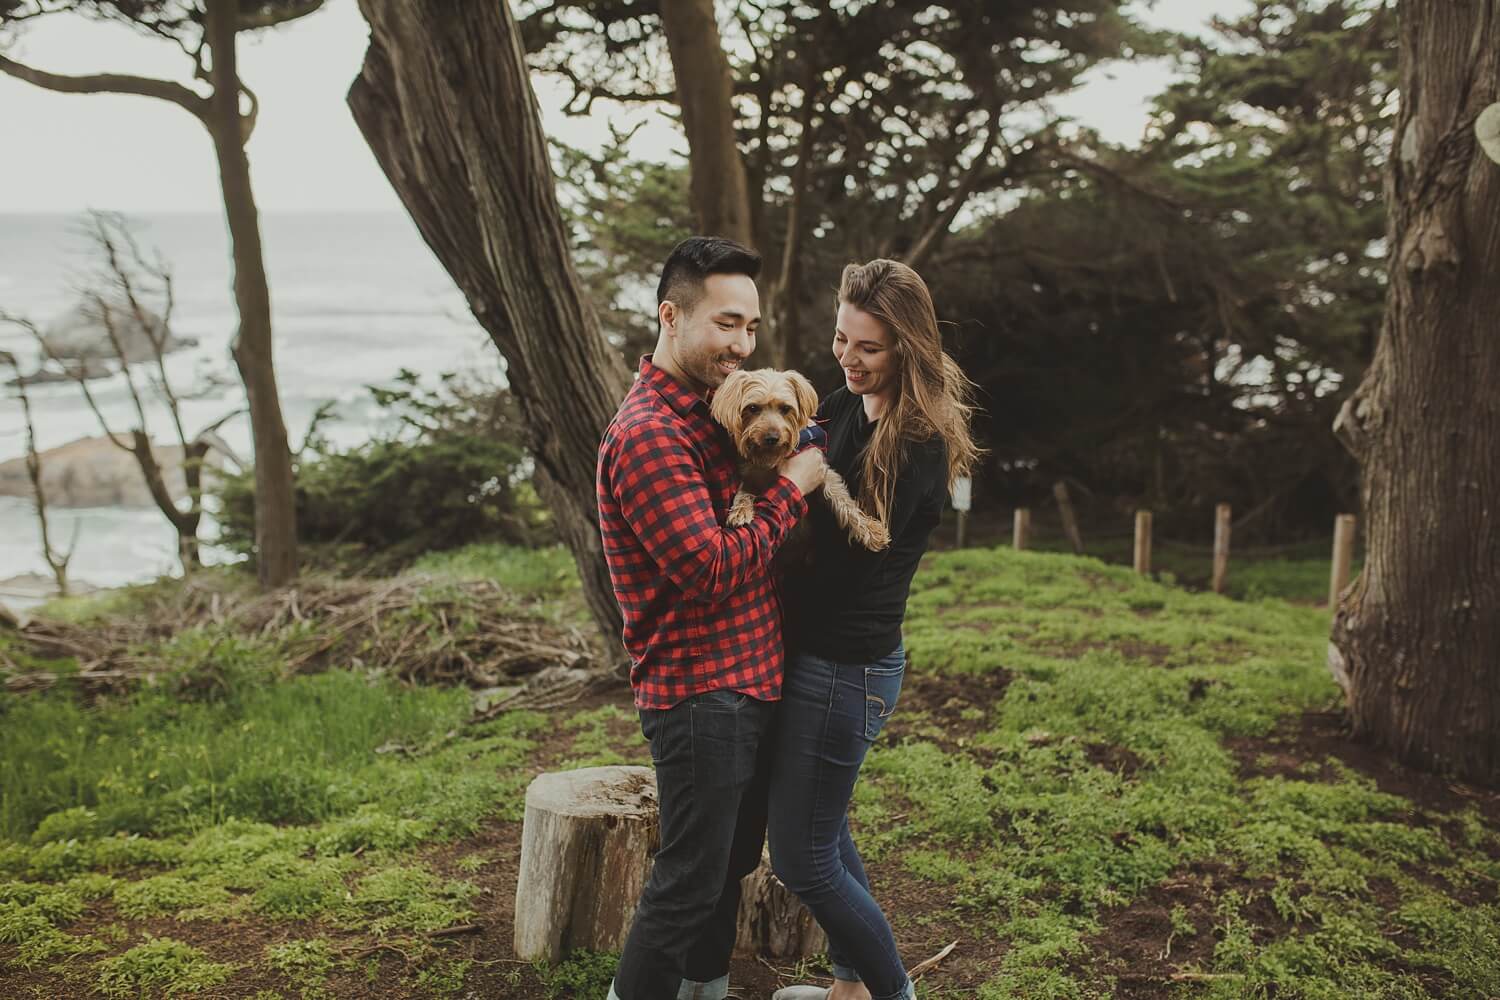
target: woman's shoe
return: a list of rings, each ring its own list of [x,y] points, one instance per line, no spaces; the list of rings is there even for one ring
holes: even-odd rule
[[[772,1000],[826,1000],[830,992],[827,988],[805,985],[796,985],[778,990],[772,996]]]

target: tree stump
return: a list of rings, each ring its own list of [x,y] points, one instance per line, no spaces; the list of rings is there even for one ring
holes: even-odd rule
[[[650,768],[617,766],[590,768],[539,775],[527,789],[515,912],[514,950],[518,958],[556,962],[574,949],[617,951],[622,947],[660,839],[654,772]],[[797,960],[826,950],[826,938],[807,910],[773,875],[767,857],[742,883],[742,896],[737,917],[737,955]]]
[[[826,935],[803,904],[773,873],[768,856],[763,856],[760,866],[741,881],[742,894],[737,917],[736,954],[745,957],[764,957],[770,959],[802,959],[827,950]]]
[[[541,774],[527,788],[515,911],[514,947],[517,957],[529,960],[541,959],[554,963],[573,950],[618,951],[622,946],[659,841],[659,826],[654,772],[649,768],[614,766]]]

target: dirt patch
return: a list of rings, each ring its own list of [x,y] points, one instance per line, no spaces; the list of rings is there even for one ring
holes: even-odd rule
[[[1129,905],[1104,913],[1102,931],[1088,940],[1092,957],[1088,968],[1075,970],[1081,974],[1105,974],[1117,977],[1116,1000],[1153,1000],[1170,994],[1175,984],[1192,978],[1195,970],[1211,966],[1215,946],[1222,937],[1215,909],[1218,899],[1233,890],[1246,900],[1239,915],[1255,927],[1254,939],[1257,944],[1278,938],[1292,926],[1277,913],[1268,896],[1273,881],[1247,879],[1229,866],[1212,860],[1191,864],[1145,892]]]
[[[1090,743],[1085,745],[1085,753],[1090,762],[1109,771],[1117,773],[1124,779],[1129,779],[1142,767],[1144,763],[1138,755],[1129,749],[1102,743]]]
[[[932,741],[948,752],[974,752],[973,739],[977,734],[988,729],[992,710],[1002,699],[1014,676],[1008,671],[999,668],[980,674],[937,674],[907,672],[898,708],[886,729],[890,739],[899,740],[910,737]]]
[[[988,932],[983,920],[964,919],[954,904],[952,887],[939,885],[907,872],[898,858],[892,857],[867,865],[873,894],[890,920],[900,953],[909,969],[954,943],[954,951],[922,979],[928,994],[934,997],[971,998],[978,995],[980,986],[996,974],[1007,947]],[[787,977],[780,985],[789,985],[796,981]],[[763,995],[751,992],[746,997],[759,997]]]
[[[1253,927],[1253,940],[1259,945],[1294,932],[1294,924],[1278,912],[1270,897],[1271,879],[1250,879],[1229,865],[1203,861],[1176,872],[1123,907],[1103,912],[1101,931],[1089,941],[1093,957],[1080,974],[1101,973],[1117,977],[1117,1000],[1155,1000],[1200,977],[1199,970],[1211,967],[1214,948],[1224,934],[1214,906],[1229,891],[1238,892],[1246,901],[1239,915]],[[1336,780],[1330,758],[1371,779],[1382,792],[1403,797],[1417,807],[1403,819],[1412,827],[1438,827],[1456,845],[1461,834],[1457,820],[1446,818],[1476,804],[1491,831],[1500,826],[1500,794],[1405,767],[1378,748],[1354,740],[1342,712],[1308,712],[1283,722],[1270,736],[1226,741],[1239,763],[1239,777],[1281,776],[1297,780]],[[1406,873],[1467,906],[1495,900],[1495,886],[1457,887],[1436,874],[1407,865]],[[1387,962],[1391,972],[1416,976],[1433,995],[1440,995],[1451,980],[1440,969]],[[1370,894],[1377,905],[1390,912],[1399,904],[1400,892],[1388,879],[1370,879]],[[1090,759],[1109,767],[1113,748],[1091,744]],[[1394,943],[1415,947],[1398,936]]]
[[[1283,722],[1270,737],[1233,739],[1226,742],[1240,762],[1240,778],[1277,775],[1306,780],[1333,777],[1327,762],[1330,757],[1373,781],[1381,792],[1406,798],[1420,810],[1438,813],[1457,813],[1476,805],[1490,830],[1500,828],[1500,792],[1453,780],[1405,766],[1381,748],[1354,739],[1344,712],[1308,712]]]

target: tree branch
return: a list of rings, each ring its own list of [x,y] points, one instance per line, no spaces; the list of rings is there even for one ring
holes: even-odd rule
[[[122,74],[99,74],[83,76],[70,76],[55,74],[24,65],[0,54],[0,71],[40,87],[60,93],[114,93],[153,97],[177,104],[201,120],[206,120],[208,100],[188,88],[174,82]]]
[[[39,522],[44,557],[52,571],[61,596],[68,597],[67,567],[75,550],[78,524],[76,521],[74,535],[67,552],[57,552],[52,544],[40,458],[36,445],[34,420],[26,387],[26,380],[14,355],[0,350],[0,363],[8,363],[15,372],[15,382],[22,407],[26,431],[26,451],[25,464],[32,486],[36,510]]]
[[[124,451],[133,453],[132,449],[109,426],[88,385],[88,372],[86,363],[73,367],[55,354],[39,329],[29,321],[0,313],[0,319],[21,326],[29,332],[47,358],[62,366],[65,373],[77,383],[90,409],[95,416],[106,438],[114,445]]]
[[[208,111],[208,100],[183,86],[165,79],[152,79],[147,76],[130,76],[125,73],[97,73],[91,76],[66,76],[29,66],[0,54],[0,72],[43,88],[65,94],[137,94],[142,97],[154,97],[179,105],[201,120]]]
[[[240,90],[249,98],[250,104],[249,110],[241,117],[241,144],[247,143],[253,131],[258,117],[259,106],[258,97],[244,82],[240,81]]]
[[[984,144],[974,160],[952,190],[949,201],[919,238],[907,257],[907,263],[918,271],[946,237],[951,224],[977,188],[986,170],[991,153],[997,148],[997,140],[1002,136],[998,117],[992,124]]]

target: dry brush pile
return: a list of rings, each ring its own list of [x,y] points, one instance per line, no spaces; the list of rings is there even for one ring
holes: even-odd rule
[[[72,659],[78,671],[26,669],[0,645],[0,672],[9,691],[41,690],[69,679],[91,695],[118,691],[138,683],[154,683],[164,671],[183,668],[153,653],[155,647],[190,627],[209,627],[222,638],[237,636],[273,642],[280,648],[286,675],[338,666],[385,671],[408,682],[489,688],[540,675],[573,675],[596,668],[602,660],[596,640],[580,628],[543,617],[492,580],[441,580],[419,575],[379,580],[314,578],[268,593],[226,591],[223,579],[208,574],[155,589],[132,613],[79,622],[38,618],[12,630],[10,648],[36,661]],[[187,676],[213,665],[216,641],[188,669]]]

